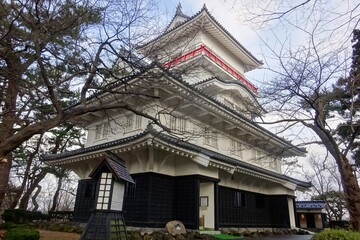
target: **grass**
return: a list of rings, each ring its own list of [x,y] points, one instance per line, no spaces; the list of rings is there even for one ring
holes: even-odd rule
[[[217,239],[239,239],[244,237],[238,236],[236,236],[224,234],[214,234],[216,235],[212,235]]]

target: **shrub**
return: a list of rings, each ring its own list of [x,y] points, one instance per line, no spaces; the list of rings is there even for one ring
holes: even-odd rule
[[[359,240],[360,238],[360,232],[356,232],[342,229],[330,229],[332,230],[327,230],[321,231],[321,232],[314,235],[311,239],[312,240]]]
[[[46,219],[48,219],[48,216],[40,212],[34,211],[29,211],[22,209],[6,209],[2,215],[2,219],[6,221],[17,223],[24,223],[31,222],[35,220]]]
[[[12,222],[5,222],[1,224],[0,225],[0,229],[2,229],[9,230],[9,229],[18,227],[18,224],[16,224]]]
[[[8,230],[5,234],[4,240],[38,240],[40,239],[40,235],[39,231],[35,229],[23,228],[13,228],[9,230]]]

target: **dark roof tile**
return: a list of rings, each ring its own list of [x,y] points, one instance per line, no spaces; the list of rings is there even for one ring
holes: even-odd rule
[[[295,202],[296,206],[296,208],[301,209],[321,209],[325,208],[325,201],[317,200],[319,201],[297,201]]]

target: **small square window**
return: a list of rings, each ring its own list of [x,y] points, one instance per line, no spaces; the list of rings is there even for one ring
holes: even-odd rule
[[[208,207],[209,205],[209,200],[208,196],[200,196],[200,207]]]
[[[240,192],[238,191],[234,193],[234,206],[237,207],[245,207],[245,194],[244,192]]]

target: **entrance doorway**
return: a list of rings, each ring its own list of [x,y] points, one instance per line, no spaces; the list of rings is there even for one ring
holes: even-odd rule
[[[202,181],[200,181],[200,189],[199,193],[200,197],[199,202],[199,229],[215,229],[215,187],[214,182]]]

